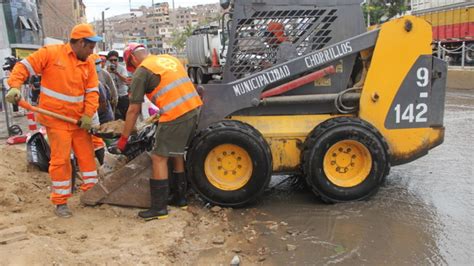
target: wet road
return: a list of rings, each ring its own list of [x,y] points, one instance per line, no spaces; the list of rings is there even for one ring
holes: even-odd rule
[[[393,167],[386,183],[374,197],[367,201],[345,204],[327,205],[318,200],[309,192],[294,187],[289,180],[279,184],[284,178],[274,178],[272,188],[266,192],[264,199],[253,208],[236,212],[237,228],[254,244],[264,263],[282,265],[307,265],[311,264],[326,265],[334,264],[349,265],[435,265],[472,265],[474,258],[474,183],[473,179],[474,157],[474,91],[448,91],[445,118],[446,135],[444,144],[434,149],[426,156],[406,165]],[[255,239],[248,237],[250,232],[258,232]]]

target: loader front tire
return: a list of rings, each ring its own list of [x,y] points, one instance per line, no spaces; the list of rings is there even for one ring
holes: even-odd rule
[[[214,204],[229,207],[241,207],[253,202],[262,194],[270,181],[272,170],[272,158],[269,146],[259,132],[249,125],[238,121],[221,121],[200,132],[192,141],[188,151],[186,164],[188,180],[194,189],[206,200]]]
[[[383,137],[373,126],[357,118],[340,117],[325,121],[316,127],[308,136],[305,142],[303,154],[303,169],[307,183],[314,193],[326,202],[333,203],[363,200],[375,194],[387,175],[390,168],[388,146]]]

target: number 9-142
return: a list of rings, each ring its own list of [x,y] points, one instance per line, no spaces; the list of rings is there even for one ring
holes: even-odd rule
[[[407,106],[403,109],[404,108],[400,105],[402,104],[397,104],[394,109],[395,110],[396,118],[396,122],[397,124],[403,122],[401,121],[405,121],[409,123],[418,123],[427,122],[427,117],[426,117],[428,109],[428,105],[424,103],[420,103],[416,105],[412,103]]]

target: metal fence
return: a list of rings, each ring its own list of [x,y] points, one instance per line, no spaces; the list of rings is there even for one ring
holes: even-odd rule
[[[0,118],[0,138],[2,138],[11,136],[10,128],[13,122],[12,119],[13,111],[11,105],[12,104],[7,103],[5,98],[6,92],[7,91],[4,85],[4,83],[7,78],[1,78],[0,81],[0,85],[1,91],[0,89],[1,103],[0,114],[2,115]]]
[[[21,135],[28,130],[27,128],[26,111],[20,107],[18,107],[18,112],[14,112],[13,105],[7,102],[5,98],[7,92],[7,88],[4,84],[8,77],[3,77],[5,78],[0,78],[0,139],[4,139],[13,136],[17,135]],[[29,92],[30,88],[26,85],[23,85],[20,90],[23,98],[30,102]]]
[[[467,52],[473,52],[474,54],[474,49],[465,44],[467,43],[463,41],[462,45],[454,49],[449,49],[445,47],[442,46],[441,42],[438,42],[437,49],[437,57],[444,60],[449,63],[449,65],[457,66],[455,65],[457,64],[453,64],[451,59],[454,57],[452,55],[460,56],[461,60],[460,65],[463,68],[467,67],[466,66],[466,56]]]

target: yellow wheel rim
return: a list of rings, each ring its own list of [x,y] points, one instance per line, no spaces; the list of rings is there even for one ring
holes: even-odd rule
[[[253,168],[252,160],[247,151],[237,145],[229,144],[223,144],[216,147],[209,152],[204,162],[205,174],[211,184],[219,189],[227,191],[234,191],[239,189],[246,185],[252,176]]]
[[[372,167],[372,158],[368,149],[360,142],[352,140],[344,140],[336,143],[330,147],[324,157],[323,166],[324,172],[328,179],[334,184],[340,187],[353,187],[362,183],[368,176]]]

